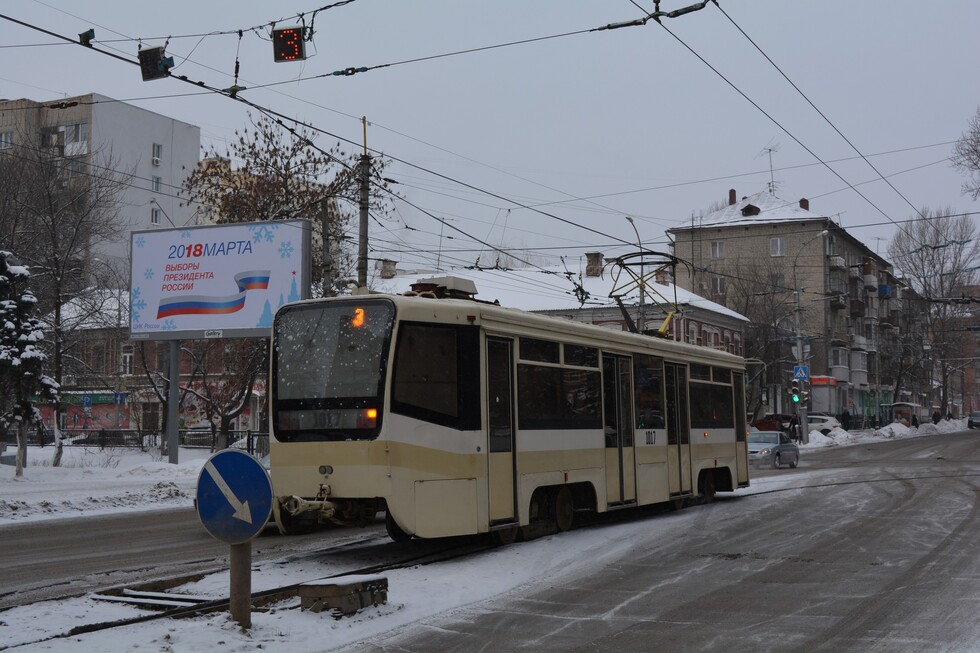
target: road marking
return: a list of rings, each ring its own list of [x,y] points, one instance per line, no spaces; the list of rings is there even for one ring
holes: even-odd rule
[[[246,522],[250,524],[253,523],[247,501],[243,503],[239,501],[231,489],[210,460],[205,465],[206,470],[223,495],[234,509],[233,517]]]

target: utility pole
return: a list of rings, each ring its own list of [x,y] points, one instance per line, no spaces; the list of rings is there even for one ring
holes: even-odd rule
[[[633,219],[629,216],[625,216],[627,220],[631,225],[637,238],[638,247],[641,253],[640,266],[640,279],[639,288],[640,294],[639,301],[637,325],[637,330],[641,335],[644,333],[645,309],[645,274],[643,258],[642,254],[643,248],[641,240]]]
[[[367,124],[366,117],[362,117],[364,133],[364,152],[360,158],[360,200],[359,204],[360,214],[357,270],[358,276],[358,288],[367,288],[368,235],[370,184],[370,173],[372,162],[372,158],[368,153],[366,142],[367,131]]]

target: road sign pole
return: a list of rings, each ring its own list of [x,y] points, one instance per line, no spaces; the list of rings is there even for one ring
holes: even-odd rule
[[[255,458],[239,450],[226,449],[211,456],[202,468],[198,478],[196,501],[198,514],[205,529],[213,536],[229,544],[230,598],[229,605],[232,618],[244,629],[251,628],[251,540],[266,526],[272,510],[273,488],[267,471]]]
[[[230,612],[232,617],[242,629],[251,629],[251,540],[230,546]]]

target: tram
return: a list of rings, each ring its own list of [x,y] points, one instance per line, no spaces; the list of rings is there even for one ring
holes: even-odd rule
[[[384,510],[388,534],[395,540],[489,533],[500,542],[570,529],[577,511],[600,512],[700,497],[710,502],[716,492],[748,487],[743,358],[713,349],[534,314],[467,299],[367,294],[296,302],[279,308],[273,326],[270,405],[270,471],[275,492],[273,511],[281,532],[310,532],[318,522],[368,523]]]

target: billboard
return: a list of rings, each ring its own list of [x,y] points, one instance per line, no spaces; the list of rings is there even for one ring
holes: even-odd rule
[[[291,220],[142,231],[134,231],[131,236],[130,313],[130,339],[169,340],[269,336],[275,311],[283,303],[309,298],[311,228],[308,220]]]

